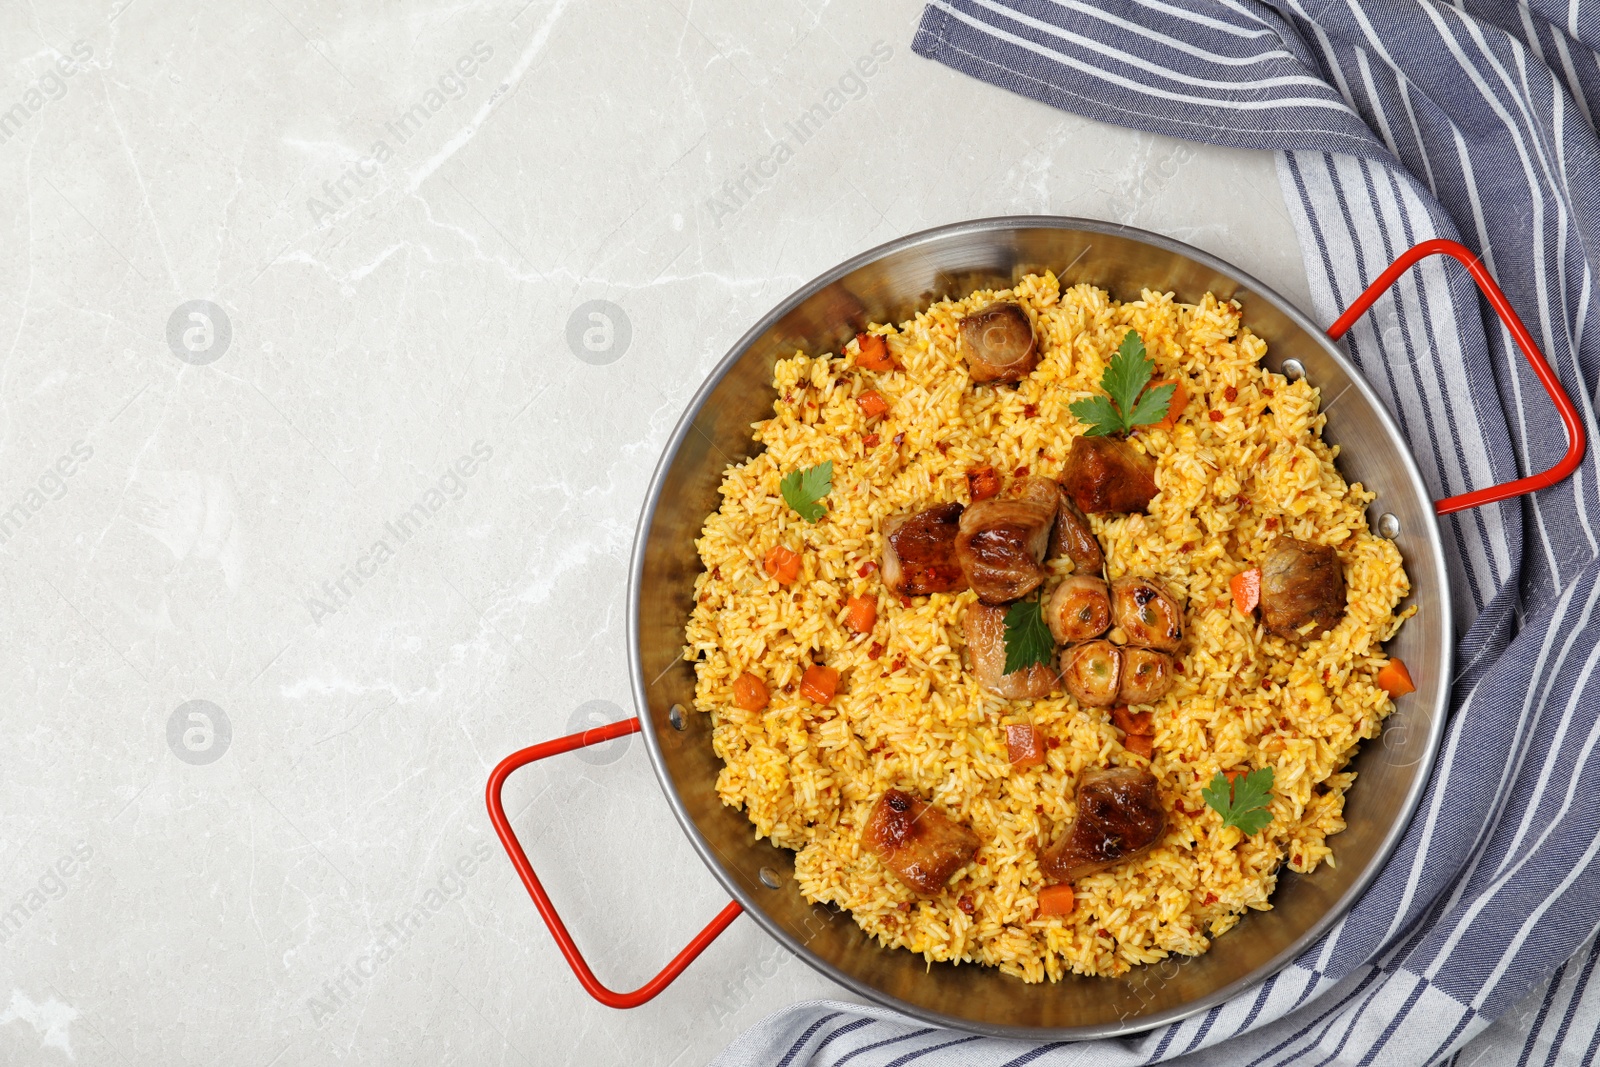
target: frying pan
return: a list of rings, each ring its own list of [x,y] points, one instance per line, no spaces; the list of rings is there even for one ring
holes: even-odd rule
[[[1262,981],[1306,949],[1352,905],[1389,858],[1423,796],[1446,721],[1452,650],[1450,581],[1436,517],[1551,486],[1578,467],[1586,443],[1578,415],[1518,317],[1477,257],[1460,244],[1435,239],[1412,248],[1381,274],[1325,334],[1283,298],[1226,262],[1180,242],[1128,227],[1068,217],[1020,216],[970,221],[909,235],[848,260],[793,293],[742,337],[702,385],[665,448],[643,508],[633,549],[629,593],[629,661],[639,716],[517,751],[494,768],[486,791],[491,820],[531,897],[585,990],[604,1004],[627,1009],[657,996],[742,911],[806,963],[857,994],[928,1023],[982,1034],[1037,1040],[1087,1039],[1145,1030],[1203,1011]],[[1398,544],[1412,583],[1416,611],[1388,647],[1410,666],[1416,686],[1351,764],[1359,776],[1346,798],[1347,829],[1331,841],[1339,863],[1304,876],[1283,870],[1269,912],[1251,912],[1200,957],[1171,957],[1116,978],[1081,977],[1030,985],[983,966],[926,963],[921,955],[879,947],[845,912],[804,901],[795,883],[791,853],[758,839],[746,815],[719,802],[709,717],[693,712],[694,670],[680,655],[700,562],[693,541],[714,509],[724,468],[754,453],[749,424],[771,415],[773,363],[794,353],[835,351],[870,322],[900,322],[938,298],[1011,285],[1027,273],[1054,269],[1064,287],[1086,280],[1125,301],[1147,287],[1193,303],[1208,291],[1242,302],[1244,324],[1268,343],[1267,366],[1320,387],[1327,419],[1324,439],[1342,445],[1340,468],[1377,495],[1368,521]],[[696,851],[734,900],[652,980],[633,992],[612,992],[595,977],[560,919],[505,815],[500,793],[509,774],[530,762],[640,731],[666,799]],[[1569,450],[1544,473],[1434,502],[1393,419],[1335,342],[1413,263],[1435,253],[1450,256],[1466,268],[1517,342],[1566,426]]]

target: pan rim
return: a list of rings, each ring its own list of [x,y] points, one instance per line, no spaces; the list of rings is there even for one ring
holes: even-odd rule
[[[1360,370],[1309,316],[1267,285],[1223,259],[1180,241],[1135,227],[1098,220],[1056,215],[1007,215],[944,224],[905,235],[852,256],[792,291],[740,337],[700,384],[663,447],[640,513],[630,559],[627,613],[629,666],[635,703],[647,754],[666,801],[699,857],[721,885],[766,933],[818,972],[871,1003],[935,1026],[991,1037],[1036,1041],[1086,1040],[1131,1035],[1190,1018],[1259,985],[1291,963],[1348,913],[1387,865],[1414,818],[1432,779],[1447,722],[1449,686],[1442,687],[1434,706],[1420,766],[1394,821],[1366,868],[1324,914],[1283,950],[1244,976],[1182,1005],[1114,1023],[1069,1027],[1035,1027],[993,1023],[952,1016],[902,1001],[820,958],[767,915],[753,894],[726,868],[694,822],[672,784],[652,717],[640,646],[640,590],[647,542],[666,477],[696,419],[715,388],[766,331],[819,290],[884,257],[958,236],[1032,229],[1076,230],[1135,240],[1188,258],[1214,270],[1268,302],[1318,342],[1360,392],[1394,444],[1410,485],[1423,503],[1434,580],[1443,604],[1451,603],[1451,589],[1437,513],[1413,453],[1393,417]],[[1455,651],[1445,628],[1444,662],[1453,663]],[[1379,943],[1361,959],[1364,965],[1384,947]]]

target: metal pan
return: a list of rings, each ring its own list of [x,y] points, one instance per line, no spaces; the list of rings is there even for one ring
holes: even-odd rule
[[[1301,953],[1348,909],[1377,874],[1402,836],[1424,792],[1445,725],[1453,643],[1450,583],[1436,516],[1554,485],[1576,468],[1584,449],[1583,431],[1571,403],[1498,288],[1472,253],[1454,242],[1431,241],[1410,250],[1383,273],[1326,334],[1273,291],[1223,261],[1179,242],[1128,227],[1072,218],[1028,216],[980,220],[933,229],[886,244],[839,265],[789,296],[740,340],[701,387],[673,434],[653,479],[636,534],[630,578],[630,662],[639,717],[524,749],[497,766],[487,786],[491,820],[539,910],[583,986],[602,1003],[621,1008],[646,1002],[666,987],[742,910],[805,962],[861,996],[932,1024],[996,1036],[1041,1040],[1084,1039],[1140,1031],[1205,1010],[1260,982]],[[1268,366],[1318,385],[1328,406],[1325,440],[1342,445],[1340,468],[1377,494],[1370,520],[1393,535],[1404,557],[1418,610],[1389,647],[1410,666],[1417,686],[1352,764],[1359,776],[1346,800],[1347,829],[1332,841],[1339,863],[1305,877],[1284,871],[1268,912],[1251,912],[1204,955],[1140,967],[1119,978],[1083,978],[1029,985],[985,966],[928,965],[919,954],[878,947],[846,913],[805,902],[794,883],[791,853],[757,839],[744,813],[724,806],[714,792],[718,769],[706,716],[693,712],[694,668],[680,658],[699,560],[692,542],[717,503],[724,467],[753,453],[749,424],[771,414],[773,363],[797,350],[834,351],[870,321],[900,322],[933,300],[1011,284],[1025,273],[1053,269],[1065,286],[1085,280],[1127,300],[1149,287],[1192,303],[1208,291],[1243,302],[1245,324],[1269,343]],[[691,842],[734,900],[653,980],[632,993],[614,993],[596,980],[556,913],[505,815],[500,796],[506,777],[529,762],[640,730],[666,798]],[[1432,253],[1450,255],[1466,267],[1521,347],[1568,429],[1568,454],[1545,473],[1434,503],[1392,417],[1334,343],[1411,264]]]

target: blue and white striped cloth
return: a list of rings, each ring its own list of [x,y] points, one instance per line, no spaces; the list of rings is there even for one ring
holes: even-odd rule
[[[802,1003],[775,1015],[733,1044],[717,1062],[728,1067],[852,1063],[855,1067],[1157,1062],[1258,1067],[1286,1064],[1592,1064],[1600,1051],[1600,982],[1594,982],[1600,909],[1600,473],[1593,446],[1576,476],[1533,497],[1467,512],[1442,523],[1457,595],[1458,668],[1450,727],[1427,798],[1394,859],[1349,916],[1301,958],[1264,985],[1200,1017],[1129,1039],[1041,1048],[934,1030],[884,1012],[829,1002]],[[1327,325],[1400,251],[1428,237],[1456,238],[1481,254],[1564,382],[1594,439],[1600,328],[1591,328],[1600,242],[1600,2],[1441,3],[1430,0],[936,0],[926,9],[913,49],[961,71],[1077,114],[1193,140],[1276,152],[1282,186],[1302,244],[1319,321]],[[1463,270],[1436,257],[1410,272],[1348,336],[1349,351],[1397,416],[1436,498],[1543,469],[1564,451],[1564,434],[1546,397]]]

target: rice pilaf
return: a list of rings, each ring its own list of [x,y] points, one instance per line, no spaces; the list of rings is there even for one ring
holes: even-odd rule
[[[875,325],[897,367],[864,371],[854,341],[839,355],[797,354],[776,364],[774,416],[753,427],[761,452],[725,470],[721,505],[704,526],[685,657],[697,661],[696,707],[711,716],[722,801],[745,810],[758,835],[794,852],[799,887],[807,899],[843,907],[879,942],[940,960],[981,962],[1033,983],[1073,973],[1112,976],[1173,953],[1199,955],[1250,908],[1268,910],[1280,864],[1303,874],[1335,859],[1326,839],[1344,828],[1343,797],[1355,776],[1344,769],[1362,740],[1376,736],[1394,704],[1375,678],[1388,661],[1382,647],[1414,609],[1397,610],[1410,589],[1396,546],[1368,530],[1364,512],[1373,495],[1335,469],[1337,449],[1322,442],[1318,390],[1262,368],[1266,344],[1241,325],[1241,307],[1208,295],[1194,306],[1153,291],[1121,304],[1087,283],[1066,290],[1048,273],[1025,277],[1014,288],[935,303],[898,328]],[[970,503],[967,471],[988,465],[1006,477],[1057,476],[1082,425],[1067,405],[1091,395],[1128,329],[1138,330],[1160,377],[1184,382],[1188,402],[1171,429],[1143,426],[1130,440],[1156,462],[1158,492],[1146,514],[1090,515],[1111,579],[1130,573],[1160,578],[1185,606],[1175,688],[1154,703],[1151,759],[1129,752],[1107,709],[1084,707],[1059,688],[1049,699],[1010,702],[983,690],[965,661],[961,619],[972,590],[904,598],[885,588],[878,572],[885,519],[939,502]],[[1075,783],[1088,768],[1148,766],[1167,805],[1166,833],[1150,852],[1075,882],[1072,913],[1039,918],[1040,852],[1076,815]],[[1284,535],[1336,547],[1348,589],[1348,610],[1329,634],[1296,643],[1271,634],[1232,603],[1229,581]],[[974,830],[983,844],[937,896],[918,896],[861,845],[872,804],[893,787],[925,798]],[[974,386],[957,346],[961,318],[999,299],[1025,307],[1042,351],[1038,367],[1014,386]],[[1272,767],[1271,824],[1252,836],[1225,825],[1200,794],[1216,772]],[[778,483],[787,473],[833,461],[826,516],[810,524],[785,502]],[[1011,766],[1004,726],[1032,722],[1049,741],[1043,766]],[[837,694],[822,704],[801,693],[801,674],[815,662],[840,671]],[[799,553],[799,576],[789,585],[768,576],[762,561],[777,544]],[[733,698],[733,681],[747,671],[765,682],[771,702],[747,712]],[[846,599],[874,598],[877,618],[868,634],[845,628]],[[888,413],[871,420],[857,400],[868,389],[887,400]],[[1049,585],[1072,569],[1066,560],[1051,560]]]

